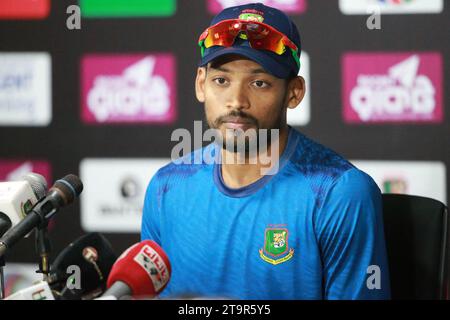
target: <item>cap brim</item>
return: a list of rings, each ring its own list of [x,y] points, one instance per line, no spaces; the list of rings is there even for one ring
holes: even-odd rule
[[[210,48],[211,52],[203,57],[200,62],[198,66],[203,66],[217,58],[226,55],[235,54],[243,56],[249,59],[254,61],[262,66],[266,71],[275,76],[283,79],[288,78],[291,72],[290,68],[284,65],[279,62],[273,57],[271,55],[275,55],[275,53],[259,50],[254,49],[246,46],[236,46],[232,47],[224,47]]]

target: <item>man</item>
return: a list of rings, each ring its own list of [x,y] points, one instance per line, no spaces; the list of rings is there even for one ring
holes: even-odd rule
[[[145,199],[141,238],[155,240],[167,253],[172,265],[172,277],[161,297],[197,296],[202,297],[226,297],[240,299],[390,299],[389,277],[383,230],[380,191],[372,179],[333,151],[313,141],[286,124],[286,112],[300,103],[305,93],[305,80],[299,76],[300,38],[295,24],[281,11],[257,3],[225,9],[214,18],[210,26],[200,37],[202,56],[196,79],[196,97],[204,104],[208,125],[221,133],[222,143],[213,143],[161,168],[150,182]],[[265,172],[260,152],[264,147],[264,138],[244,137],[245,148],[237,149],[234,143],[245,133],[261,129],[276,129],[267,131],[267,154],[276,159]],[[188,162],[210,153],[217,159],[254,159],[253,163],[240,163],[236,161]]]

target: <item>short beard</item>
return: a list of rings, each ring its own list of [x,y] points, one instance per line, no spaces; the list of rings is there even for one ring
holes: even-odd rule
[[[235,130],[231,129],[226,129],[230,134],[225,133],[225,137],[223,139],[222,148],[227,151],[234,153],[238,153],[242,156],[249,157],[254,157],[257,153],[266,151],[270,147],[271,143],[271,129],[266,130],[257,128],[255,129],[251,128],[244,131],[239,129]],[[235,137],[229,137],[234,134]],[[264,136],[265,133],[266,139]]]
[[[225,116],[221,116],[213,121],[209,121],[206,118],[208,124],[211,129],[215,129],[219,131],[222,137],[222,149],[232,153],[238,154],[242,157],[248,158],[253,157],[260,152],[267,152],[271,146],[272,138],[272,129],[276,129],[280,130],[280,123],[282,115],[278,118],[276,127],[266,128],[261,129],[258,121],[253,117],[241,111],[233,111]],[[229,117],[239,117],[248,120],[255,128],[250,128],[245,131],[238,129],[237,130],[231,129],[226,129],[224,136],[219,128],[226,121],[224,120]]]

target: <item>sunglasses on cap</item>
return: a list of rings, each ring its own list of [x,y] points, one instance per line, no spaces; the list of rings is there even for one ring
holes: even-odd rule
[[[237,37],[244,40],[247,40],[252,48],[260,50],[268,50],[277,54],[281,55],[289,48],[296,63],[300,67],[298,48],[287,36],[270,26],[261,22],[236,19],[227,19],[229,20],[224,20],[206,29],[199,37],[198,44],[201,49],[201,55],[203,58],[205,49],[214,46],[218,46],[231,47]]]

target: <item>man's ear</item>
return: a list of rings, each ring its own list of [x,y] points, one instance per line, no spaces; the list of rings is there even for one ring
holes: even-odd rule
[[[206,67],[199,67],[197,70],[195,85],[196,96],[199,102],[204,103],[205,101],[205,92],[206,72]]]
[[[297,76],[289,81],[288,87],[287,100],[287,107],[291,109],[293,109],[298,106],[303,99],[305,95],[306,91],[306,87],[304,78],[300,76]]]

